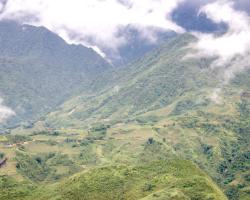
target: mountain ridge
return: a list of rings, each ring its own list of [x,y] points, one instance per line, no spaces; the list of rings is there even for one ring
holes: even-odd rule
[[[16,113],[16,122],[25,119],[32,120],[34,116],[38,117],[40,112],[45,113],[41,110],[47,112],[50,107],[53,108],[63,102],[66,98],[79,90],[86,91],[89,89],[88,84],[107,70],[113,69],[105,60],[91,49],[78,45],[69,45],[61,38],[44,27],[35,27],[28,25],[18,25],[17,23],[9,22],[1,22],[0,27],[0,48],[1,54],[0,58],[1,64],[1,84],[0,88],[1,94],[5,101],[6,105],[12,108]],[[21,98],[14,95],[22,95],[22,102],[16,102]]]
[[[165,199],[169,196],[173,199],[213,199],[248,200],[249,192],[250,143],[249,139],[250,103],[248,99],[250,74],[249,70],[240,73],[222,88],[216,102],[210,97],[220,84],[220,69],[211,69],[212,58],[195,56],[195,51],[188,45],[197,39],[189,34],[183,34],[166,41],[157,48],[128,65],[115,69],[96,54],[81,52],[82,47],[65,45],[69,52],[59,45],[53,50],[57,55],[51,55],[48,46],[38,41],[36,51],[32,50],[31,54],[25,53],[29,57],[24,57],[21,51],[11,45],[10,52],[5,54],[0,63],[0,82],[0,91],[6,87],[10,100],[16,102],[7,105],[14,105],[18,108],[20,101],[31,114],[31,116],[24,116],[20,121],[35,119],[34,122],[11,128],[10,134],[0,135],[0,158],[8,157],[7,167],[0,170],[0,188],[7,199],[12,195],[20,198],[63,199],[78,199],[92,197],[97,200],[102,192],[104,199]],[[32,113],[35,105],[39,108],[33,112],[40,115],[36,119]],[[193,54],[192,58],[186,58],[187,54]],[[18,179],[22,184],[10,179]],[[47,109],[39,110],[40,106]],[[153,169],[159,169],[156,174]]]

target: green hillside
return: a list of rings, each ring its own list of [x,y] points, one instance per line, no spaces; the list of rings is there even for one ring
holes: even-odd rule
[[[16,113],[16,117],[11,119],[12,124],[26,120],[32,120],[36,119],[47,112],[53,109],[73,95],[78,94],[79,91],[91,93],[96,88],[88,86],[96,79],[109,70],[111,70],[111,66],[100,56],[91,49],[80,45],[69,45],[61,38],[44,27],[37,27],[26,25],[20,25],[14,22],[4,21],[0,23],[0,88],[0,95],[4,100],[6,105],[12,108]],[[103,87],[105,84],[103,80]]]
[[[199,91],[201,88],[205,89],[209,87],[216,87],[216,72],[211,71],[208,65],[210,61],[205,59],[184,59],[185,54],[193,52],[186,46],[191,42],[195,41],[194,37],[184,34],[173,39],[167,42],[159,48],[140,59],[136,62],[125,68],[113,73],[114,87],[104,92],[90,96],[80,95],[68,101],[61,106],[58,111],[51,113],[48,117],[48,123],[59,127],[66,126],[78,126],[84,125],[83,121],[90,123],[93,122],[120,120],[125,119],[154,110],[161,108],[170,104],[178,98],[189,92]]]
[[[73,200],[80,199],[92,200],[126,199],[130,200],[149,199],[171,199],[175,200],[198,199],[204,199],[225,200],[227,199],[215,184],[201,171],[195,166],[189,162],[180,160],[169,160],[171,161],[154,162],[150,164],[139,166],[130,167],[126,166],[116,166],[104,167],[93,169],[87,172],[75,175],[69,179],[55,185],[38,188],[33,187],[27,183],[16,187],[14,192],[13,190],[13,185],[18,184],[11,181],[5,177],[1,177],[0,188],[1,191],[0,196],[1,199],[46,199],[52,200],[67,199]]]
[[[220,84],[220,72],[209,67],[213,60],[204,58],[186,58],[185,55],[195,53],[187,46],[196,39],[192,36],[185,34],[174,38],[130,65],[116,70],[108,70],[104,73],[95,73],[81,85],[58,107],[30,126],[24,125],[12,130],[10,135],[3,136],[0,140],[0,153],[8,158],[7,165],[0,169],[2,198],[9,199],[19,197],[25,199],[139,199],[143,200],[160,199],[189,199],[193,200],[208,199],[227,199],[224,194],[231,200],[248,200],[250,192],[250,143],[249,139],[250,129],[250,73],[249,69],[237,75],[228,85],[223,86],[216,102],[210,97]],[[93,85],[88,85],[93,80]]]
[[[208,67],[212,60],[196,58],[184,59],[186,55],[193,52],[186,46],[196,39],[189,35],[182,35],[168,42],[153,52],[124,69],[117,74],[116,87],[94,96],[78,96],[63,104],[59,110],[48,115],[45,123],[52,127],[68,129],[72,128],[79,129],[86,129],[101,123],[120,128],[112,131],[111,138],[116,138],[116,134],[119,135],[123,133],[131,136],[122,136],[122,140],[128,140],[131,144],[131,140],[146,140],[145,136],[157,138],[166,145],[170,155],[175,155],[194,161],[210,175],[224,190],[231,199],[247,199],[249,192],[248,172],[250,167],[249,152],[249,104],[249,71],[240,74],[228,85],[223,87],[219,97],[220,101],[216,103],[211,98],[213,92],[220,83],[220,71],[212,70]],[[115,159],[122,155],[131,159],[129,155],[134,153],[128,151],[129,147],[122,147]],[[153,157],[161,158],[164,150],[160,147]],[[131,147],[137,147],[139,142],[132,143]]]

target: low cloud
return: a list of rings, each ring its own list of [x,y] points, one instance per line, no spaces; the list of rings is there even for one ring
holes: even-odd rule
[[[3,99],[0,98],[0,123],[3,123],[4,122],[9,118],[15,115],[15,112],[11,109],[3,105]]]
[[[125,45],[128,39],[120,33],[123,27],[133,26],[138,30],[142,37],[147,38],[149,42],[153,42],[157,39],[154,34],[155,30],[171,30],[180,33],[197,30],[191,33],[198,37],[198,41],[194,46],[200,56],[217,58],[211,65],[212,68],[219,68],[222,73],[222,83],[226,84],[238,73],[249,67],[250,49],[250,18],[248,13],[248,9],[243,9],[246,5],[250,5],[247,0],[206,0],[202,1],[196,0],[136,0],[73,0],[69,1],[65,0],[0,0],[0,20],[10,19],[33,25],[41,25],[46,27],[59,35],[70,43],[79,43],[91,47],[101,55],[106,58],[104,51],[106,48],[115,53],[118,48]],[[193,28],[177,22],[185,22],[193,24]],[[221,30],[220,25],[224,25],[227,27],[223,31],[216,32],[216,30]],[[177,14],[178,20],[173,19]]]
[[[245,12],[234,9],[235,1],[223,0],[221,1],[217,1],[203,6],[200,10],[201,13],[205,13],[210,19],[217,23],[221,23],[222,22],[228,24],[228,31],[223,34],[218,34],[214,33],[206,34],[195,32],[197,33],[192,33],[198,38],[198,42],[194,46],[195,49],[198,50],[198,56],[205,57],[210,57],[217,58],[211,65],[212,68],[219,68],[222,73],[222,84],[228,84],[231,79],[237,74],[250,67],[250,19],[249,15]]]
[[[0,0],[0,14],[4,12],[7,2],[7,0]]]
[[[146,0],[142,1],[122,0],[73,0],[69,1],[65,0],[12,0],[8,0],[3,13],[1,14],[0,19],[9,19],[21,21],[21,22],[36,25],[42,25],[48,28],[62,37],[67,41],[71,43],[81,43],[90,46],[105,46],[114,49],[122,45],[126,42],[125,38],[117,35],[117,32],[121,26],[126,26],[132,24],[139,27],[156,27],[168,30],[172,30],[178,32],[183,32],[184,30],[171,21],[171,13],[178,5],[178,4],[184,0],[168,0],[167,2],[164,0]]]

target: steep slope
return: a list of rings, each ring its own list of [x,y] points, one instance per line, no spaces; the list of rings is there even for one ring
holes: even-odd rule
[[[12,119],[12,122],[17,122],[23,120],[33,119],[50,110],[67,99],[78,91],[87,92],[91,92],[94,86],[91,88],[91,83],[99,77],[101,79],[102,74],[111,69],[110,65],[100,56],[91,49],[80,45],[69,45],[62,39],[50,31],[43,27],[37,27],[26,25],[21,25],[8,21],[0,22],[0,96],[5,100],[5,104],[13,109],[16,113],[16,117]]]
[[[187,161],[177,160],[170,160],[131,167],[125,166],[114,166],[98,168],[89,171],[89,172],[78,174],[58,184],[40,189],[35,189],[26,184],[19,186],[19,190],[17,190],[10,192],[14,184],[5,177],[0,177],[0,196],[2,200],[13,198],[18,199],[47,199],[51,200],[58,199],[67,199],[74,200],[78,199],[85,200],[107,200],[114,199],[112,200],[125,199],[129,200],[150,199],[180,200],[193,199],[202,199],[206,200],[210,199],[219,200],[225,200],[227,199],[217,186],[213,183],[209,177],[194,165]]]
[[[107,91],[94,96],[79,96],[65,103],[59,111],[49,115],[49,124],[65,125],[67,120],[72,123],[77,121],[83,125],[82,121],[88,120],[93,118],[97,121],[103,120],[108,121],[124,119],[153,110],[158,109],[170,104],[178,97],[185,94],[190,91],[197,91],[201,88],[212,87],[216,85],[216,73],[208,68],[209,60],[203,59],[185,59],[186,53],[192,51],[186,47],[190,43],[196,39],[191,36],[185,34],[174,38],[136,62],[124,68],[118,72],[113,74],[115,84],[114,87]]]
[[[185,34],[174,38],[136,62],[117,71],[108,71],[94,80],[93,93],[84,91],[62,104],[57,110],[52,112],[33,127],[23,127],[12,131],[13,134],[26,134],[28,138],[20,146],[14,147],[6,151],[4,144],[11,143],[12,138],[5,138],[0,150],[10,157],[10,169],[3,169],[2,172],[13,176],[20,176],[31,181],[36,181],[42,178],[34,175],[36,171],[41,171],[43,181],[57,180],[72,174],[70,168],[88,171],[95,167],[112,166],[102,169],[116,175],[111,169],[121,165],[138,166],[138,163],[147,167],[152,161],[166,160],[176,157],[196,163],[201,168],[220,186],[228,197],[233,200],[249,200],[250,145],[249,136],[249,129],[250,112],[249,107],[250,81],[250,71],[247,70],[240,74],[227,85],[223,87],[216,102],[210,97],[219,83],[220,73],[209,68],[210,59],[191,58],[187,59],[185,55],[194,53],[189,47],[190,42],[196,41],[194,37]],[[98,177],[93,185],[87,185],[92,189],[86,191],[80,187],[85,180],[93,180],[92,173],[82,174],[71,179],[54,188],[47,196],[40,196],[46,199],[55,197],[62,198],[78,198],[78,194],[82,195],[83,191],[93,196],[98,193],[99,189],[93,192],[92,188],[99,188],[98,182],[102,180],[102,170],[98,169],[94,174]],[[105,195],[124,195],[119,193],[122,187],[108,174],[106,185],[119,192],[114,194],[107,190]],[[163,191],[159,190],[147,194],[135,197],[148,199],[170,193],[162,187]],[[188,195],[175,185],[178,195],[181,195],[180,199],[188,199]],[[127,182],[126,178],[117,171],[119,180]],[[144,192],[137,192],[132,194],[140,195]],[[39,196],[45,193],[38,190]],[[196,187],[192,189],[192,193],[196,192]],[[130,194],[130,189],[124,193]],[[23,156],[18,153],[21,149]],[[179,170],[179,165],[174,167]],[[57,162],[62,158],[63,162]]]
[[[109,134],[97,138],[89,136],[95,145],[103,145],[98,143],[98,138],[115,146],[111,156],[112,161],[123,162],[134,162],[133,158],[142,156],[137,154],[141,148],[141,142],[153,137],[160,143],[152,148],[152,157],[160,159],[173,155],[191,160],[196,163],[210,175],[224,190],[230,199],[248,199],[249,189],[250,151],[249,130],[249,115],[250,71],[246,70],[240,74],[227,85],[222,88],[217,100],[211,98],[215,89],[219,85],[220,75],[219,71],[208,68],[211,60],[197,58],[185,59],[185,55],[194,53],[186,46],[196,39],[189,35],[182,35],[168,42],[156,50],[119,72],[115,78],[116,86],[96,96],[78,96],[63,104],[58,111],[50,113],[46,119],[46,123],[51,127],[66,130],[71,128],[80,129],[93,128],[96,123],[110,125]],[[121,146],[120,141],[123,141]]]

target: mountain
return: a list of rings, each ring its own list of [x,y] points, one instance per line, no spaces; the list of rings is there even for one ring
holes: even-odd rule
[[[221,86],[223,69],[210,68],[214,58],[199,58],[190,45],[197,40],[194,36],[187,34],[173,36],[130,64],[115,69],[91,50],[81,46],[69,45],[55,49],[49,53],[47,47],[39,51],[40,46],[29,52],[23,46],[24,55],[11,45],[3,50],[4,59],[10,59],[12,64],[4,65],[1,70],[9,76],[1,76],[1,80],[8,89],[9,99],[18,102],[24,98],[30,104],[39,106],[36,113],[41,117],[31,125],[25,125],[11,129],[11,134],[0,135],[0,160],[7,158],[5,167],[0,168],[0,197],[4,199],[159,199],[216,199],[249,200],[250,140],[250,108],[250,70],[239,73],[227,85]],[[87,53],[81,53],[82,49],[92,52],[94,57],[87,56],[89,65],[81,62]],[[37,88],[36,94],[32,89],[31,79]],[[53,102],[58,98],[45,112],[44,106]],[[101,60],[101,65],[96,64],[97,59]],[[18,111],[17,107],[6,104]],[[46,45],[50,41],[46,35]],[[73,55],[70,51],[77,47]],[[45,29],[29,27],[36,30]],[[42,103],[36,104],[39,98]],[[40,69],[36,74],[34,69]],[[6,94],[3,99],[8,99]],[[48,75],[49,79],[44,80]]]
[[[104,59],[91,49],[80,45],[69,45],[61,38],[44,27],[36,27],[28,25],[20,25],[14,22],[6,21],[0,23],[0,95],[4,100],[6,105],[12,108],[16,112],[16,117],[11,120],[12,124],[24,120],[32,120],[51,110],[71,96],[79,91],[84,92],[92,92],[94,87],[91,83],[98,78],[99,78],[106,72],[112,68]]]
[[[1,83],[0,90],[0,97],[4,99],[4,103],[15,111],[16,116],[11,118],[9,125],[17,125],[22,121],[31,121],[50,111],[71,97],[76,96],[79,92],[91,94],[97,91],[105,89],[105,87],[113,84],[112,76],[114,76],[114,68],[105,60],[94,51],[81,45],[69,45],[61,38],[44,27],[38,27],[27,25],[21,25],[11,21],[0,21],[0,72],[1,70],[0,79]],[[138,31],[132,27],[128,27],[120,30],[121,37],[127,38],[127,43],[118,50],[121,57],[117,58],[112,58],[112,63],[116,65],[119,72],[121,66],[125,65],[142,56],[156,47],[163,41],[166,41],[175,36],[174,32],[165,32],[158,30],[157,35],[158,40],[150,43],[147,39],[143,39]],[[114,52],[109,52],[111,56]]]
[[[117,33],[118,37],[125,41],[121,44],[115,50],[111,48],[111,49],[104,46],[101,46],[102,51],[106,54],[107,58],[111,61],[113,65],[118,66],[125,66],[143,56],[147,53],[158,47],[158,46],[172,38],[178,34],[172,31],[168,31],[153,27],[137,27],[131,24],[132,25],[122,26],[120,27]]]
[[[189,57],[185,56],[195,53],[188,45],[196,40],[193,36],[185,34],[176,37],[168,41],[142,58],[116,73],[112,87],[95,95],[87,96],[81,95],[75,97],[61,105],[58,110],[50,113],[45,120],[45,127],[61,130],[90,130],[87,138],[96,146],[111,145],[113,149],[111,155],[104,155],[104,160],[108,159],[131,163],[139,156],[143,142],[150,138],[154,138],[158,143],[151,147],[149,155],[156,158],[161,159],[175,155],[195,162],[213,178],[224,190],[230,199],[247,199],[249,185],[248,176],[250,158],[249,153],[249,122],[250,118],[249,99],[250,87],[249,89],[250,71],[246,70],[222,88],[217,100],[212,99],[217,87],[221,84],[220,79],[222,78],[220,69],[213,69],[209,67],[213,60],[209,58]],[[98,130],[107,127],[107,134],[92,133],[91,130]],[[93,155],[98,154],[97,150],[93,150]],[[135,147],[137,153],[132,152]]]
[[[189,43],[196,40],[193,36],[184,34],[173,38],[169,40],[156,49],[151,52],[147,55],[113,74],[114,79],[113,82],[114,87],[97,95],[85,97],[83,96],[78,96],[68,101],[56,112],[51,113],[48,118],[55,123],[59,123],[59,127],[66,124],[65,117],[65,113],[70,113],[68,116],[69,123],[78,122],[83,125],[82,121],[92,118],[100,122],[101,120],[108,121],[126,119],[149,111],[158,109],[170,104],[181,96],[183,96],[190,91],[197,91],[201,88],[216,87],[216,73],[210,70],[208,66],[211,60],[207,59],[182,59],[191,50],[186,48]],[[60,120],[64,121],[60,124]]]

